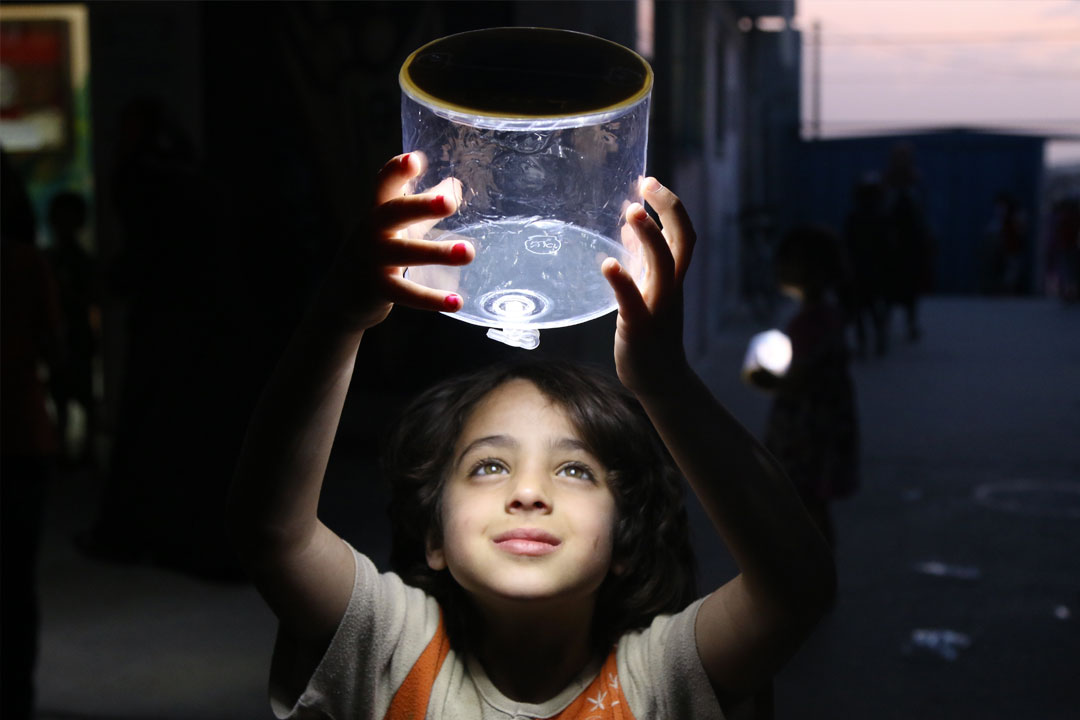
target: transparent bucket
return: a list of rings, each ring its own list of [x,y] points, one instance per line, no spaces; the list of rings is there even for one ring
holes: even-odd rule
[[[636,238],[625,223],[625,211],[630,202],[641,201],[640,180],[644,177],[652,71],[641,57],[616,43],[580,33],[533,28],[503,28],[458,34],[429,43],[411,55],[401,69],[403,150],[422,153],[427,166],[412,188],[416,193],[439,188],[460,198],[460,210],[432,227],[413,227],[413,236],[438,241],[466,239],[476,248],[475,261],[464,267],[410,266],[405,276],[423,285],[460,294],[464,306],[449,317],[489,328],[489,338],[531,349],[539,343],[539,329],[574,325],[615,310],[615,295],[599,270],[606,257],[614,257],[635,276],[640,272],[641,256]]]

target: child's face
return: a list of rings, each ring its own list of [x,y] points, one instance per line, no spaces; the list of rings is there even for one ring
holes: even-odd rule
[[[505,600],[580,599],[590,601],[611,568],[614,524],[616,520],[615,500],[607,484],[607,470],[585,449],[567,415],[528,381],[513,380],[495,389],[477,405],[466,422],[457,443],[443,497],[443,534],[441,546],[429,543],[427,562],[435,571],[448,567],[455,580],[481,604]]]

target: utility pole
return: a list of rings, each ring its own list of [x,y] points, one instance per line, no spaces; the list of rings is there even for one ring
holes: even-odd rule
[[[821,26],[820,20],[815,20],[812,27],[811,52],[811,109],[810,134],[813,139],[820,139],[821,135]]]

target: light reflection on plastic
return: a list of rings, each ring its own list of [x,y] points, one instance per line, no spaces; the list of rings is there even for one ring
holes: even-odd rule
[[[524,316],[527,311],[527,307],[525,303],[520,301],[506,301],[502,307],[504,317],[517,318]]]

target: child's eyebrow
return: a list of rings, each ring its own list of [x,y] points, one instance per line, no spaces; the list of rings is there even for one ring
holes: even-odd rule
[[[508,435],[498,434],[478,438],[469,443],[458,456],[457,461],[459,465],[470,452],[478,447],[488,445],[500,448],[509,448],[514,449],[520,447],[520,443],[514,438]],[[579,451],[592,454],[590,449],[582,440],[572,437],[564,437],[551,443],[552,449],[560,452],[573,451]]]
[[[487,445],[498,447],[516,448],[520,445],[515,439],[507,435],[491,435],[479,438],[469,443],[459,455],[457,462],[460,463],[468,453],[477,447]]]
[[[564,437],[552,443],[552,449],[560,451],[567,451],[578,450],[592,455],[590,448],[584,442],[579,439],[571,437]]]

